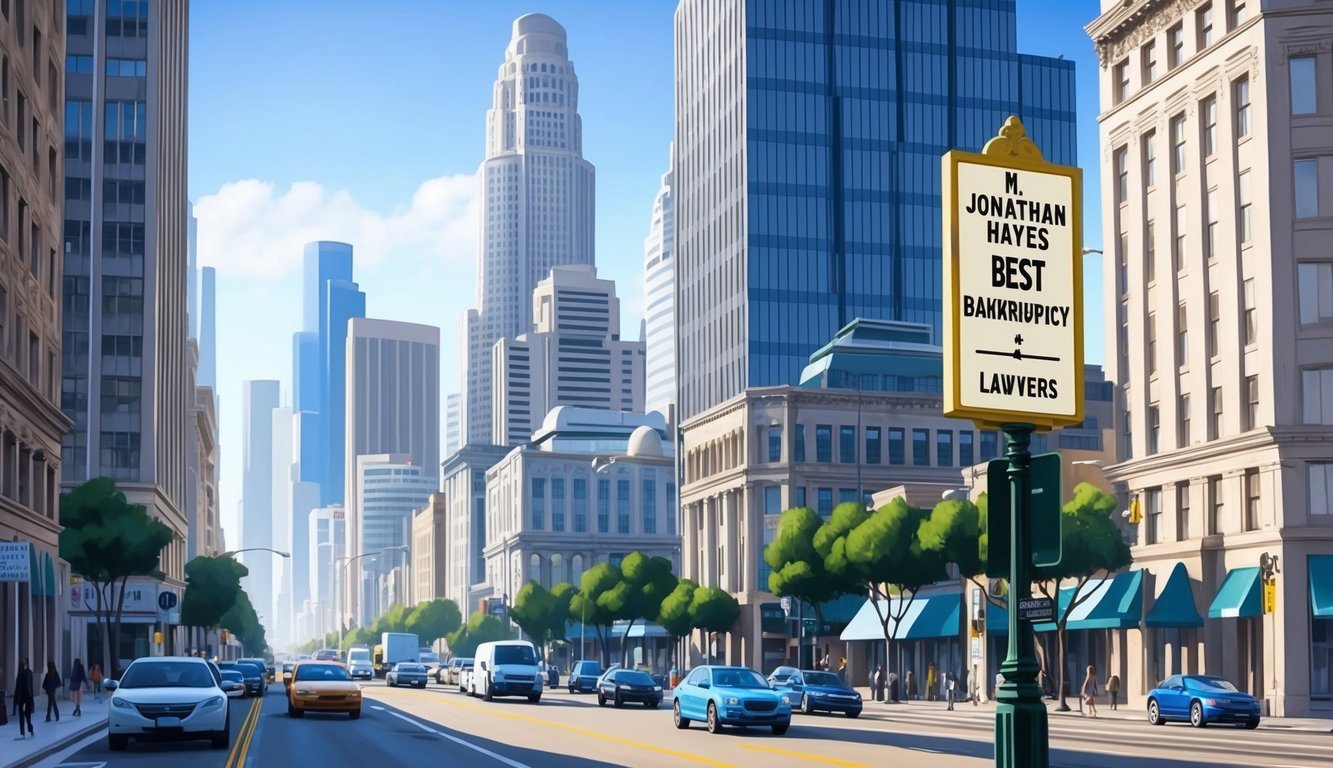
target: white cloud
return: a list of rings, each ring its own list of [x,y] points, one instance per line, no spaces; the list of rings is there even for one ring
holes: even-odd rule
[[[280,192],[272,182],[250,179],[226,183],[215,193],[200,197],[194,208],[198,221],[198,256],[201,264],[214,266],[231,276],[270,279],[299,272],[304,244],[317,240],[336,240],[354,244],[358,271],[388,262],[412,259],[412,266],[434,263],[454,267],[475,265],[479,215],[475,176],[459,174],[427,180],[415,191],[407,208],[386,215],[365,208],[344,190],[331,189],[317,182],[297,182]]]

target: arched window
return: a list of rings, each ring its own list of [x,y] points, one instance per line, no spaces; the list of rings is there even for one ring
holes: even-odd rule
[[[530,569],[528,580],[536,580],[544,586],[550,586],[543,578],[542,569],[542,559],[539,553],[533,553],[530,558]]]
[[[571,563],[570,582],[576,587],[581,583],[581,579],[585,569],[583,556],[580,554],[574,554],[571,559]]]
[[[549,589],[559,583],[567,580],[566,564],[563,555],[559,553],[551,554],[550,561],[550,573],[549,580],[542,585]]]

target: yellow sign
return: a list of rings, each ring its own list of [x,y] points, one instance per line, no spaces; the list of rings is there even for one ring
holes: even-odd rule
[[[1028,423],[1047,428],[1082,423],[1084,402],[1082,276],[1082,228],[1081,169],[1046,162],[1017,117],[1011,116],[980,154],[950,151],[942,159],[944,267],[944,414],[989,428],[1011,423]]]
[[[1277,598],[1276,583],[1275,579],[1268,579],[1263,582],[1263,614],[1271,614],[1276,612]]]
[[[163,643],[163,633],[159,631],[155,631],[153,636],[155,644],[159,644],[159,645]]]
[[[221,643],[225,645],[229,639],[229,631],[225,629],[221,629],[219,633],[219,638]]]
[[[1128,522],[1132,525],[1136,525],[1142,523],[1143,515],[1139,498],[1135,495],[1131,500],[1128,513]]]

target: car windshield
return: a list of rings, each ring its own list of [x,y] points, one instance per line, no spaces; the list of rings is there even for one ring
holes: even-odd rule
[[[400,664],[396,667],[398,672],[420,672],[424,671],[424,667],[419,664]]]
[[[250,677],[261,677],[264,673],[262,669],[250,663],[244,662],[237,662],[235,668],[243,673],[243,675]]]
[[[767,681],[754,672],[748,669],[718,669],[713,672],[714,683],[717,687],[726,688],[765,689],[770,687]]]
[[[804,673],[804,680],[806,685],[841,688],[846,687],[842,680],[835,674],[828,672],[811,671]]]
[[[295,664],[292,662],[285,662],[282,667],[283,672],[290,672],[294,668]]]
[[[500,645],[494,647],[494,664],[499,665],[537,665],[535,653],[531,647],[526,645]]]
[[[1231,683],[1225,679],[1212,677],[1193,677],[1186,678],[1191,688],[1204,689],[1212,689],[1230,692],[1239,692],[1237,688]]]
[[[467,669],[473,668],[474,664],[474,659],[466,659],[462,661],[461,666],[462,668]]]
[[[243,681],[243,676],[240,672],[230,669],[221,671],[222,678],[231,681]]]
[[[600,675],[602,671],[600,664],[597,662],[582,662],[579,670],[580,674],[593,675]]]
[[[119,683],[119,688],[124,689],[162,688],[172,687],[205,688],[216,686],[215,680],[205,664],[201,663],[167,661],[133,662]]]
[[[631,685],[656,685],[651,677],[643,672],[635,670],[624,670],[617,673],[615,679],[617,683]]]
[[[351,681],[350,676],[346,668],[338,665],[314,664],[298,665],[295,674],[295,681],[307,682]]]

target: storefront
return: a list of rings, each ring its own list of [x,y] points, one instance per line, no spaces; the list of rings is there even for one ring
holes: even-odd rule
[[[1310,637],[1311,654],[1310,705],[1313,711],[1326,712],[1333,711],[1333,555],[1309,555],[1308,560],[1308,583],[1310,602],[1311,630]]]
[[[910,670],[919,699],[937,698],[945,670],[958,681],[955,689],[960,697],[967,688],[966,680],[970,672],[970,664],[964,665],[961,618],[961,595],[955,591],[918,595],[904,605],[900,598],[874,602],[866,600],[841,634],[839,639],[850,644],[860,642],[866,644],[866,665],[856,664],[848,673],[848,682],[860,686],[876,663],[885,663],[886,672],[896,671],[904,685]],[[888,646],[887,663],[883,654],[886,644],[881,615],[889,615],[889,631],[895,642]],[[931,668],[935,670],[935,689],[928,690]]]
[[[1176,563],[1158,594],[1144,620],[1144,642],[1145,654],[1144,679],[1138,682],[1143,690],[1149,690],[1167,677],[1177,674],[1198,674],[1200,667],[1200,660],[1197,652],[1200,633],[1205,621],[1198,611],[1194,588],[1184,563]]]
[[[0,542],[0,649],[0,689],[12,684],[20,660],[26,658],[34,670],[42,668],[48,660],[62,665],[62,646],[58,619],[60,589],[56,574],[62,570],[57,565],[57,556],[38,543],[27,541]]]

